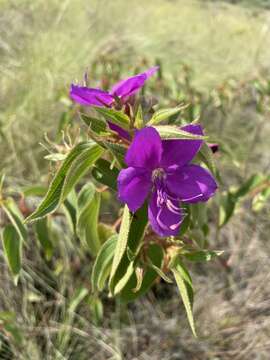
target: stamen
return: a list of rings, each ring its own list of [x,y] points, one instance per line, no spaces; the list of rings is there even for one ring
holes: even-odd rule
[[[181,225],[181,224],[183,220],[182,218],[179,222],[170,226],[170,229],[174,230]]]
[[[173,203],[171,199],[175,200],[164,191],[162,187],[160,187],[156,189],[157,193],[157,206],[159,209],[156,219],[159,226],[164,230],[169,230],[167,229],[175,230],[178,228],[184,219],[186,215],[184,211],[180,207]],[[178,215],[180,218],[178,222],[174,224],[167,226],[161,219],[162,211],[166,210],[166,207],[169,212],[170,212],[175,215]]]
[[[181,199],[183,201],[187,201],[194,200],[195,199],[203,196],[202,192],[201,194],[197,195],[194,196],[189,198]]]
[[[176,207],[170,200],[167,200],[166,204],[168,209],[173,213],[179,215],[177,214],[181,215],[181,211],[180,207]]]
[[[160,216],[163,209],[164,208],[161,208],[158,213],[157,216],[157,222],[162,229],[166,230],[169,228],[161,221]]]

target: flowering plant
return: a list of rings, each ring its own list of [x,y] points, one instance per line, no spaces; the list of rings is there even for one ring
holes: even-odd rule
[[[118,297],[125,302],[131,301],[145,293],[159,280],[172,283],[171,273],[178,286],[192,331],[196,334],[192,312],[193,298],[192,280],[184,261],[207,261],[221,253],[204,249],[204,240],[208,233],[206,202],[214,196],[217,190],[216,173],[211,147],[207,142],[202,125],[195,121],[187,123],[178,116],[185,106],[155,110],[150,102],[137,96],[146,81],[158,71],[158,67],[154,67],[144,72],[121,81],[114,85],[110,91],[72,84],[70,90],[70,98],[79,105],[78,111],[81,118],[87,126],[87,138],[73,146],[57,171],[43,200],[35,211],[27,218],[28,222],[38,221],[57,210],[59,206],[70,201],[70,194],[90,168],[92,177],[80,190],[75,206],[77,210],[75,222],[76,234],[95,259],[91,276],[92,290],[96,297],[106,286],[111,296]],[[99,221],[101,194],[109,190],[115,193],[119,203],[124,205],[123,210],[119,210],[119,218],[111,227]],[[195,234],[200,227],[200,240]]]

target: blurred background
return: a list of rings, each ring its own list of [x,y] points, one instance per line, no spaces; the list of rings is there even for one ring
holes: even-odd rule
[[[0,173],[5,173],[8,190],[17,196],[24,187],[36,184],[46,185],[50,164],[43,156],[47,154],[42,145],[45,132],[54,142],[59,135],[59,121],[70,114],[71,105],[68,96],[70,82],[82,81],[84,72],[88,70],[90,81],[96,86],[101,76],[120,78],[156,64],[161,66],[162,80],[157,86],[153,80],[146,91],[156,96],[161,104],[174,104],[184,101],[191,104],[190,111],[186,116],[194,118],[201,114],[202,121],[208,133],[222,144],[222,151],[215,157],[222,179],[221,191],[241,186],[253,175],[270,175],[269,141],[270,131],[270,1],[266,0],[150,0],[146,1],[64,0],[0,0]],[[39,250],[29,242],[24,261],[24,279],[18,288],[12,282],[0,250],[0,272],[0,359],[162,359],[166,360],[199,359],[269,359],[270,350],[269,227],[269,194],[259,198],[255,189],[245,192],[221,232],[212,236],[212,247],[225,251],[223,261],[194,267],[195,313],[199,335],[199,341],[192,337],[176,291],[172,285],[159,285],[152,293],[133,304],[123,316],[117,305],[106,299],[103,321],[89,312],[90,303],[79,304],[81,299],[75,296],[77,284],[88,283],[86,274],[77,270],[90,260],[86,256],[79,265],[72,245],[65,245],[67,235],[58,230],[58,256],[49,263],[45,263]]]

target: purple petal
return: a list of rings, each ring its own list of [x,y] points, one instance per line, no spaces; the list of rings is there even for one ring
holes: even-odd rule
[[[203,140],[162,140],[162,146],[163,150],[161,163],[164,168],[167,168],[173,165],[177,165],[179,167],[183,166],[189,163],[195,156],[199,150],[202,144]],[[195,135],[203,135],[202,129],[200,125],[194,125],[190,124],[180,128]]]
[[[166,182],[167,189],[170,194],[178,198],[179,200],[190,203],[194,203],[202,201],[206,201],[213,196],[217,188],[217,185],[215,180],[209,171],[198,165],[191,164],[183,167],[171,173],[167,173]]]
[[[158,71],[159,67],[160,66],[155,66],[148,69],[148,70],[143,73],[146,75],[147,79],[153,75]]]
[[[146,168],[144,169],[152,170],[158,167],[160,162],[162,150],[161,139],[157,131],[152,127],[146,127],[136,132],[135,136],[126,154],[125,161],[128,166]]]
[[[112,88],[110,93],[114,96],[124,99],[134,94],[138,91],[144,86],[145,81],[157,71],[158,67],[155,67],[151,68],[145,72],[126,79],[122,80],[114,85]]]
[[[129,168],[121,170],[117,179],[118,185],[118,196],[121,201],[127,204],[130,210],[134,212],[142,206],[151,188],[151,172],[146,171],[145,169],[141,169],[130,167]]]
[[[70,97],[76,102],[82,105],[89,106],[95,106],[106,107],[104,106],[110,107],[112,104],[114,100],[113,96],[109,94],[109,93],[99,89],[84,87],[79,86],[75,85],[72,84],[70,90]]]
[[[174,200],[166,199],[162,202],[160,200],[160,196],[156,190],[152,195],[150,203],[148,209],[148,217],[153,230],[160,236],[174,236],[178,235],[181,223],[183,219],[182,211],[179,206],[179,202]],[[166,198],[166,194],[164,194],[165,198]]]
[[[119,126],[115,124],[108,121],[109,128],[114,131],[118,133],[119,136],[125,139],[130,140],[130,135],[127,131],[123,129]]]

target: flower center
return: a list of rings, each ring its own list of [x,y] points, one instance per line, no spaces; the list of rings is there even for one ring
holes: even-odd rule
[[[153,169],[152,176],[152,180],[155,184],[156,181],[161,181],[166,179],[166,173],[164,169],[162,168],[158,168],[154,170]]]

